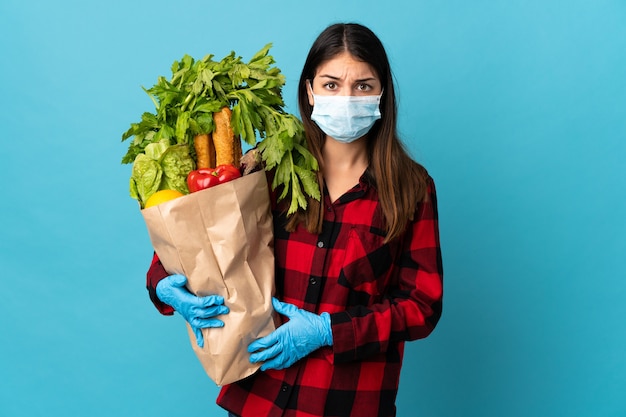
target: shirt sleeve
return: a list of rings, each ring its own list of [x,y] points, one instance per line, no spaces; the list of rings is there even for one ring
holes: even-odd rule
[[[156,253],[154,253],[152,261],[146,277],[147,278],[146,286],[151,300],[160,313],[166,315],[174,315],[174,309],[170,306],[162,302],[158,297],[156,293],[156,286],[161,280],[170,275],[163,266]]]
[[[393,283],[380,303],[352,308],[345,311],[331,314],[333,341],[334,361],[338,363],[363,359],[369,356],[386,351],[390,343],[414,340],[427,337],[433,330],[438,322],[442,312],[443,280],[443,272],[438,225],[437,200],[434,182],[429,177],[428,196],[419,206],[414,220],[410,223],[402,240],[401,251],[393,267]]]

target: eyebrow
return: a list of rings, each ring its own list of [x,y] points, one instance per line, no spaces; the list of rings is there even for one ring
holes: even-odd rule
[[[334,80],[340,80],[340,78],[329,74],[322,74],[318,76],[321,77],[328,78]],[[377,79],[374,77],[367,77],[369,78],[358,79],[354,81],[357,82],[363,82],[370,81],[374,81]]]

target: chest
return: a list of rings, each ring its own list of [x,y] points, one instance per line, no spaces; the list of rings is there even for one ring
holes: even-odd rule
[[[276,271],[277,290],[287,300],[312,310],[323,304],[326,311],[332,311],[333,306],[342,309],[351,304],[368,304],[375,301],[392,282],[394,261],[397,257],[397,245],[384,242],[384,230],[377,199],[363,198],[346,203],[332,204],[328,195],[324,202],[324,226],[321,234],[310,234],[302,227],[291,233],[277,234],[275,241]]]
[[[362,174],[362,170],[354,170],[353,172],[343,173],[325,177],[325,186],[331,202],[335,202],[343,195],[352,189],[359,181]]]

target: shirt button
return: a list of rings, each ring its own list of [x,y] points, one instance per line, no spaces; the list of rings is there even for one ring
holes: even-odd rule
[[[283,383],[281,387],[281,391],[284,392],[286,392],[288,389],[288,385],[285,383]]]
[[[317,245],[319,248],[323,248],[324,246],[324,242],[322,241],[318,241]]]
[[[310,284],[312,285],[316,285],[317,283],[317,281],[315,277],[311,277],[310,280]]]

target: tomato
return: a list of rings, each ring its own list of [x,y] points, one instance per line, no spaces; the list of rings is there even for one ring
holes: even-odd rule
[[[228,164],[220,165],[215,168],[203,168],[192,171],[188,174],[187,181],[188,187],[190,192],[195,192],[221,184],[232,180],[241,177],[241,173],[235,166]]]

